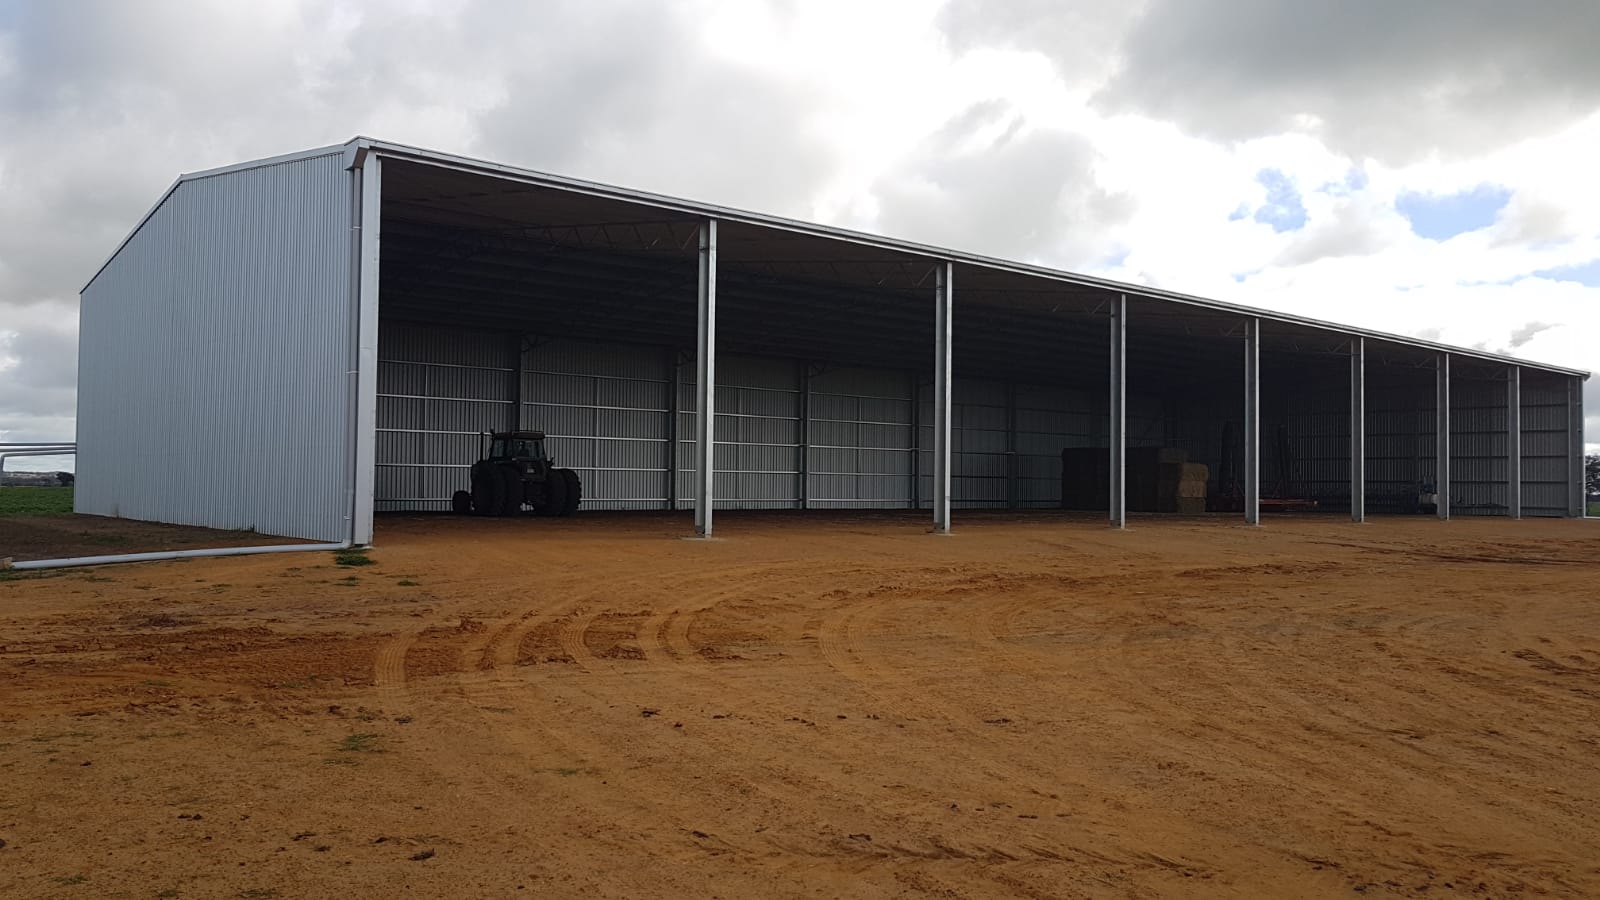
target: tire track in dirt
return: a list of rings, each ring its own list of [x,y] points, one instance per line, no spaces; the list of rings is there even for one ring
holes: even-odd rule
[[[897,819],[884,819],[885,804],[906,799],[885,795],[856,779],[794,770],[767,742],[747,741],[699,727],[687,734],[725,758],[743,757],[763,773],[756,778],[740,777],[751,788],[787,809],[815,808],[820,801],[836,810],[823,816],[823,824],[851,821],[837,831],[865,831],[879,836],[872,845],[840,837],[823,846],[782,846],[798,859],[781,867],[801,874],[811,859],[828,859],[838,864],[840,856],[862,858],[853,867],[860,871],[891,860],[988,859],[995,864],[1066,862],[1065,857],[1042,848],[1049,841],[1041,837],[1032,844],[996,839],[978,843],[941,836],[949,833],[949,824],[917,811],[901,810]],[[637,637],[647,659],[658,666],[680,668],[687,676],[674,691],[675,695],[714,706],[729,694],[730,683],[726,669],[739,663],[714,663],[699,652],[686,637],[693,623],[719,605],[746,592],[742,587],[705,594],[674,584],[673,595],[697,596],[696,608],[686,613],[679,608],[655,614],[642,625]],[[831,751],[833,741],[819,741],[805,747],[805,758],[832,760],[820,769],[826,774],[851,771],[859,761]],[[1055,896],[1033,893],[1021,879],[987,868],[980,876],[1008,886],[1016,896]],[[960,894],[953,884],[923,873],[924,887],[951,896]],[[943,808],[948,800],[917,788],[927,809]],[[998,848],[1005,844],[1014,845],[1010,852]]]
[[[963,724],[967,718],[956,705],[931,693],[915,697],[886,687],[887,678],[882,666],[874,664],[861,636],[860,620],[886,607],[893,594],[879,597],[855,607],[844,606],[825,616],[818,630],[818,650],[831,667],[892,710],[915,720],[928,720],[953,739],[940,743],[947,755],[965,760],[971,768],[997,783],[1018,785],[1033,796],[1055,799],[1058,795],[1073,794],[1076,800],[1092,796],[1108,803],[1116,799],[1102,788],[1082,781],[1065,782],[1059,772],[1040,772],[1006,763],[1002,756],[978,757],[965,748],[992,744],[994,737]],[[1083,857],[1112,861],[1118,866],[1145,868],[1151,865],[1138,850],[1109,835],[1084,834],[1080,838],[1098,838],[1096,847],[1074,845],[1065,851]],[[1164,822],[1166,834],[1163,846],[1169,846],[1186,830],[1182,822],[1155,812],[1161,805],[1153,803],[1148,811],[1150,818]],[[1180,862],[1191,874],[1212,875],[1209,865],[1190,858]],[[1199,852],[1204,842],[1189,841]],[[1090,824],[1080,818],[1079,827]]]
[[[1458,699],[1420,699],[1399,688],[1384,671],[1365,670],[1362,685],[1364,701],[1356,706],[1307,695],[1323,686],[1268,676],[1265,671],[1294,672],[1294,667],[1283,662],[1257,664],[1253,658],[1264,654],[1283,660],[1304,660],[1307,651],[1296,641],[1269,641],[1269,649],[1242,652],[1234,635],[1219,635],[1218,663],[1232,675],[1231,688],[1279,714],[1286,723],[1297,723],[1321,745],[1337,745],[1365,760],[1369,779],[1376,773],[1391,785],[1384,794],[1407,790],[1411,785],[1448,786],[1459,816],[1471,812],[1487,823],[1499,822],[1510,815],[1559,843],[1563,838],[1560,815],[1551,821],[1548,798],[1534,801],[1528,784],[1505,784],[1508,773],[1519,770],[1544,771],[1553,761],[1502,753],[1491,744],[1447,736],[1459,729],[1464,714],[1484,708],[1474,703],[1463,710]],[[1447,745],[1485,751],[1490,759],[1475,758],[1474,754],[1448,753],[1430,746],[1442,734]],[[1581,801],[1573,801],[1566,813],[1580,812]],[[1423,661],[1420,651],[1409,658]]]
[[[373,681],[379,700],[379,706],[387,712],[394,712],[409,708],[410,700],[406,667],[407,654],[427,626],[423,625],[399,632],[379,647],[374,656],[373,669]]]
[[[496,631],[501,636],[486,645],[478,660],[467,664],[476,666],[484,677],[464,682],[471,703],[493,734],[514,753],[527,758],[554,747],[560,754],[585,767],[609,773],[609,779],[633,779],[637,761],[618,754],[603,741],[597,741],[582,728],[568,727],[560,716],[552,715],[538,721],[538,738],[530,740],[524,735],[507,733],[503,721],[489,718],[486,711],[524,707],[541,693],[537,685],[549,667],[516,666],[521,640],[539,625],[562,621],[561,645],[586,674],[602,674],[618,670],[616,665],[589,652],[584,636],[604,609],[573,617],[570,610],[590,607],[597,595],[573,593],[562,605],[563,609],[537,616],[525,615]],[[752,846],[719,837],[704,829],[704,822],[689,821],[673,811],[673,806],[640,800],[651,792],[642,789],[616,792],[628,799],[599,798],[587,793],[585,802],[601,804],[619,829],[626,830],[627,823],[669,822],[677,836],[692,838],[664,855],[687,863],[702,858],[706,852],[739,854],[751,860],[770,854],[763,846],[791,853],[803,848],[778,846],[769,839]],[[576,680],[567,686],[604,705],[591,691]],[[631,582],[636,586],[657,584],[663,575]],[[606,593],[617,596],[622,585],[611,584]],[[617,843],[619,850],[628,848],[626,841]],[[553,712],[551,704],[539,704]]]

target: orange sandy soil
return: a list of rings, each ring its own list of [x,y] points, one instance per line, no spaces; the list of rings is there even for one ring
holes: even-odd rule
[[[54,515],[50,516],[0,516],[0,557],[20,561],[223,547],[304,543],[298,539],[273,536],[249,531],[230,531],[88,515]]]
[[[374,566],[341,568],[325,553],[146,564],[0,582],[0,897],[1025,897],[1600,896],[1600,524],[1583,522],[1282,519],[1255,530],[1223,521],[1138,521],[1123,534],[1084,519],[959,515],[957,537],[928,536],[921,517],[719,515],[722,541],[685,541],[686,518],[588,515],[571,520],[381,519]]]

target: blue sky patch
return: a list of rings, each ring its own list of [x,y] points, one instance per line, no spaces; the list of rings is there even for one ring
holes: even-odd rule
[[[1414,233],[1426,239],[1441,241],[1491,225],[1510,199],[1510,191],[1502,187],[1481,184],[1472,190],[1444,196],[1409,192],[1401,193],[1396,200],[1396,208],[1409,222]]]
[[[1307,216],[1301,196],[1290,179],[1281,170],[1265,169],[1257,173],[1257,181],[1267,189],[1267,204],[1254,211],[1254,221],[1271,225],[1275,231],[1280,233],[1299,229],[1305,225]]]
[[[1585,263],[1540,270],[1533,273],[1536,277],[1557,281],[1575,282],[1590,287],[1600,287],[1600,258]]]

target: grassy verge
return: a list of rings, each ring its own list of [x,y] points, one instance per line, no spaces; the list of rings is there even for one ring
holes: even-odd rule
[[[0,517],[17,516],[46,516],[71,514],[73,505],[73,488],[67,487],[0,487]]]

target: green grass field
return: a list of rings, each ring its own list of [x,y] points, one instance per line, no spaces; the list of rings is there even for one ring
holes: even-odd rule
[[[0,517],[70,515],[73,507],[73,487],[0,487]]]

